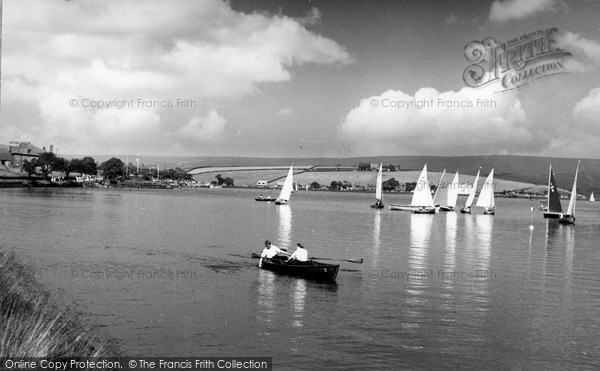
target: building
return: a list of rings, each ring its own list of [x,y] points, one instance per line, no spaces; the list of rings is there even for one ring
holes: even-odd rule
[[[12,158],[11,154],[10,153],[9,146],[5,145],[0,145],[0,166],[7,166],[7,167],[11,166]]]
[[[365,162],[366,163],[360,162],[359,161],[358,170],[361,171],[370,171],[371,169],[371,163]]]
[[[29,142],[23,142],[11,141],[9,144],[9,151],[11,158],[11,167],[21,167],[24,160],[30,161],[35,158],[38,158],[41,153],[45,152],[45,149],[41,149],[33,145]]]

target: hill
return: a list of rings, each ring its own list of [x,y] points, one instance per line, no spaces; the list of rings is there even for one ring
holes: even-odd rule
[[[324,165],[329,166],[356,167],[361,162],[396,164],[401,171],[420,170],[426,162],[429,170],[433,172],[441,172],[444,168],[449,172],[458,172],[465,175],[475,175],[480,166],[484,177],[493,167],[497,179],[533,184],[545,185],[548,181],[548,168],[552,164],[559,188],[571,190],[577,159],[527,156],[499,155],[477,156],[371,156],[343,158],[275,158],[214,156],[210,157],[188,156],[172,156],[168,157],[160,156],[139,156],[140,162],[150,167],[160,163],[161,168],[174,167],[180,167],[187,170],[204,167],[216,166],[220,167],[269,166],[287,166],[292,163],[296,166],[303,166]],[[592,192],[600,193],[600,159],[581,159],[578,183],[578,193],[586,195]],[[100,163],[112,156],[93,156]],[[129,156],[129,161],[135,163],[136,156]],[[125,161],[128,156],[116,156]],[[259,179],[269,177],[265,175]]]
[[[441,157],[437,156],[388,156],[337,158],[277,158],[208,157],[181,163],[187,169],[210,166],[278,166],[294,163],[295,166],[325,165],[334,166],[357,166],[359,162],[394,164],[398,165],[401,171],[419,171],[426,162],[431,172],[440,172],[445,169],[449,172],[458,172],[465,175],[475,175],[478,169],[482,167],[482,176],[486,175],[491,168],[495,168],[495,178],[524,183],[544,185],[548,183],[548,168],[552,164],[556,179],[560,188],[571,190],[577,159],[557,158],[526,156],[491,155],[484,156]],[[592,192],[600,193],[600,159],[582,159],[580,167],[578,182],[578,193],[586,195]]]

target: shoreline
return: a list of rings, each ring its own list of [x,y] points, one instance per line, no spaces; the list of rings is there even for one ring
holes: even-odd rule
[[[78,314],[66,306],[55,302],[51,296],[35,278],[33,274],[13,255],[0,252],[0,327],[2,334],[0,338],[0,357],[22,358],[31,357],[42,357],[49,360],[53,360],[68,357],[83,357],[87,358],[108,357],[121,356],[112,340],[104,340],[97,334],[97,330],[84,325]]]

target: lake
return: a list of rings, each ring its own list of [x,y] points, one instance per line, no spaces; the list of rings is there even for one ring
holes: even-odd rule
[[[497,199],[497,215],[486,216],[476,207],[471,216],[454,212],[415,216],[407,212],[370,209],[374,196],[367,193],[297,191],[287,206],[254,201],[260,190],[223,188],[167,190],[12,189],[0,190],[0,221],[3,227],[2,252],[14,252],[58,301],[79,311],[86,322],[100,326],[101,334],[116,339],[124,353],[131,356],[253,356],[272,356],[275,369],[378,369],[425,368],[590,369],[600,367],[598,340],[600,333],[600,205],[579,201],[576,226],[559,225],[555,220],[543,219],[538,202],[521,199]],[[250,254],[261,251],[265,239],[293,251],[296,243],[302,241],[310,256],[345,259],[364,258],[364,264],[341,262],[336,284],[317,283],[260,270]],[[409,204],[411,195],[387,194],[385,203]],[[532,206],[534,230],[529,230]]]

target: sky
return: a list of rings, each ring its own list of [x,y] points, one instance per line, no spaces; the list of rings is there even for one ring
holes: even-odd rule
[[[61,154],[90,155],[250,156],[255,157],[351,157],[389,155],[432,155],[449,156],[509,154],[600,159],[600,0],[404,1],[287,1],[85,0],[4,0],[2,23],[0,142],[27,141],[41,147],[53,144]],[[506,87],[499,78],[479,86],[468,86],[465,71],[473,65],[488,66],[468,57],[475,46],[490,38],[510,49],[511,40],[531,40],[537,31],[553,29],[551,47],[571,54],[537,59],[527,63],[561,63],[561,73],[529,81],[526,85]],[[480,81],[488,81],[496,69],[485,70]],[[502,69],[502,76],[516,71]]]

